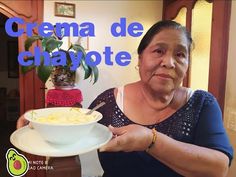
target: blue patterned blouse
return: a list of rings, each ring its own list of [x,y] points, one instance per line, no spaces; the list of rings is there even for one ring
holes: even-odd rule
[[[154,128],[160,132],[167,135],[172,138],[179,141],[193,144],[221,151],[227,155],[231,161],[233,157],[233,150],[225,131],[222,120],[222,113],[216,100],[212,94],[201,90],[196,90],[186,104],[168,118],[157,124],[145,126],[151,129]],[[104,171],[103,177],[180,177],[180,175],[144,151],[140,151],[136,152],[98,152],[99,158]],[[114,94],[114,88],[105,91],[96,98],[90,106],[91,108],[103,101],[105,101],[106,105],[97,110],[103,114],[103,118],[99,123],[108,126],[110,124],[115,127],[119,127],[131,124],[134,124],[119,108],[116,102]]]

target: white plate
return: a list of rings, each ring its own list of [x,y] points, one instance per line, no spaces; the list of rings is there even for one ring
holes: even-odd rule
[[[14,146],[23,151],[31,154],[43,156],[56,157],[63,157],[76,155],[85,153],[97,149],[102,146],[106,144],[112,137],[112,134],[106,126],[97,123],[91,131],[88,136],[81,139],[77,142],[72,144],[64,145],[52,144],[48,142],[43,140],[39,133],[35,130],[31,129],[27,126],[24,127],[19,129],[12,133],[10,137],[10,141]]]

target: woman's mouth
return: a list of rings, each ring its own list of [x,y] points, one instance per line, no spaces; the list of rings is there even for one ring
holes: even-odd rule
[[[168,79],[173,79],[173,77],[171,75],[167,74],[159,73],[161,74],[153,74],[156,76],[161,79],[170,80]]]

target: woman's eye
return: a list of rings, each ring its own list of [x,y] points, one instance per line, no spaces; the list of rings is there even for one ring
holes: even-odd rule
[[[158,56],[161,56],[166,52],[162,49],[157,49],[156,48],[155,53],[157,53]]]
[[[176,56],[179,58],[186,58],[186,56],[184,52],[177,52]]]

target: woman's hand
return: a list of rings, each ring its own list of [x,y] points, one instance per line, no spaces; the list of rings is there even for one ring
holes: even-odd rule
[[[17,129],[18,129],[28,124],[29,122],[29,121],[25,119],[24,115],[21,115],[17,121]]]
[[[113,133],[113,137],[111,141],[110,141],[105,145],[99,149],[101,151],[99,152],[106,151],[123,151],[127,152],[134,151],[142,151],[146,150],[152,141],[152,135],[153,137],[152,130],[142,126],[134,124],[130,124],[132,125],[124,126],[119,128],[113,127],[110,124],[109,128],[112,133]]]

